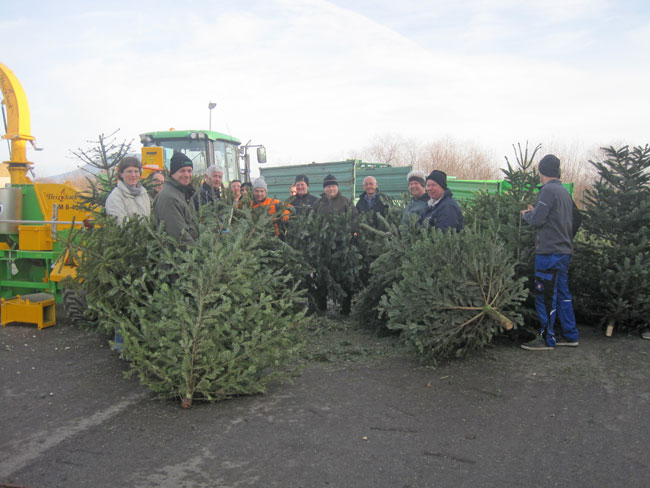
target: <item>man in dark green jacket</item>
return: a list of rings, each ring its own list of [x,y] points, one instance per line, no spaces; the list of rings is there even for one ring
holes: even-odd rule
[[[290,197],[287,203],[291,205],[296,215],[308,215],[316,201],[319,198],[309,193],[309,178],[304,174],[298,174],[295,179],[296,195]]]
[[[195,190],[191,185],[193,166],[192,162],[185,154],[178,152],[172,156],[170,163],[170,175],[154,202],[154,217],[156,225],[162,223],[165,231],[177,240],[179,244],[194,244],[199,236],[198,227],[192,201]]]
[[[324,178],[323,183],[324,192],[319,200],[316,201],[313,206],[313,211],[317,214],[322,214],[343,213],[350,209],[353,209],[353,216],[356,216],[357,212],[351,200],[341,194],[338,187],[338,181],[334,175],[329,174]]]
[[[357,225],[357,211],[351,200],[341,194],[338,187],[338,181],[334,175],[329,174],[324,178],[323,183],[324,192],[320,199],[316,201],[313,207],[313,211],[316,216],[325,215],[324,220],[337,220],[338,215],[345,214],[349,211],[348,217],[351,219],[350,224],[350,232],[355,233]],[[317,287],[316,296],[316,307],[321,310],[326,310],[327,306],[328,287],[326,283],[319,283]],[[353,293],[349,286],[344,283],[340,283],[345,295],[341,302],[341,313],[344,315],[349,315],[351,307],[351,301]],[[328,244],[342,250],[342,244],[335,241]]]

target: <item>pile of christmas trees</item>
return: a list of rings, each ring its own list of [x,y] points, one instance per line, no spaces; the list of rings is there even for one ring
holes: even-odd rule
[[[307,313],[326,310],[329,303],[354,316],[361,325],[397,335],[428,363],[469,354],[490,344],[496,335],[535,321],[529,293],[533,273],[534,231],[521,220],[520,210],[534,201],[539,181],[534,160],[538,147],[531,154],[518,148],[517,163],[503,171],[510,190],[496,195],[480,194],[464,207],[466,227],[460,234],[416,227],[398,229],[402,209],[395,207],[385,216],[295,214],[276,237],[276,228],[267,214],[234,207],[227,199],[200,210],[200,242],[183,249],[150,222],[133,219],[122,225],[99,214],[96,226],[81,239],[79,273],[88,304],[88,320],[109,335],[116,331],[125,338],[122,355],[130,361],[131,371],[163,398],[180,398],[186,407],[195,399],[215,400],[264,391],[270,382],[286,376],[295,364],[304,337],[300,327]],[[588,194],[585,224],[577,240],[572,272],[577,312],[607,325],[634,328],[645,326],[650,310],[650,148],[608,149],[604,161],[593,163],[601,178]],[[94,200],[101,200],[102,191],[93,190]]]

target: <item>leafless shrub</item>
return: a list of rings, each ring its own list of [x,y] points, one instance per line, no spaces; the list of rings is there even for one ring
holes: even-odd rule
[[[396,166],[410,166],[428,173],[434,169],[445,171],[448,175],[463,179],[494,179],[499,178],[499,170],[492,155],[484,149],[472,143],[461,143],[448,138],[438,140],[424,144],[392,134],[388,134],[374,137],[370,144],[360,151],[353,152],[353,156],[368,161],[389,164]]]
[[[594,180],[597,176],[597,172],[588,160],[598,160],[602,155],[602,150],[598,147],[585,148],[579,141],[565,142],[550,141],[542,143],[542,149],[540,152],[540,158],[547,154],[551,153],[557,156],[561,162],[561,178],[563,182],[574,183],[574,199],[580,208],[582,207],[585,190],[593,185]]]

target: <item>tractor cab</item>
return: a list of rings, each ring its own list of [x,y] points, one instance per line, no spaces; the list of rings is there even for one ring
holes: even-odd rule
[[[193,162],[194,173],[203,174],[207,167],[213,165],[224,167],[224,181],[231,181],[235,179],[249,180],[250,169],[248,151],[248,147],[258,147],[258,162],[265,163],[265,152],[260,150],[260,146],[241,145],[241,141],[229,135],[209,130],[172,130],[167,131],[149,132],[140,135],[142,146],[142,161],[145,171],[157,168],[165,168],[169,169],[170,159],[175,152],[181,152],[189,157]],[[244,164],[244,169],[240,165],[240,154]]]

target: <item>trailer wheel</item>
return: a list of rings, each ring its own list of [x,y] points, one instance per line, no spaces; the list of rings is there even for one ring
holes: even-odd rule
[[[62,294],[65,316],[68,322],[72,324],[77,324],[88,321],[88,317],[86,317],[86,313],[87,305],[84,290],[77,290],[73,288],[64,288]]]

